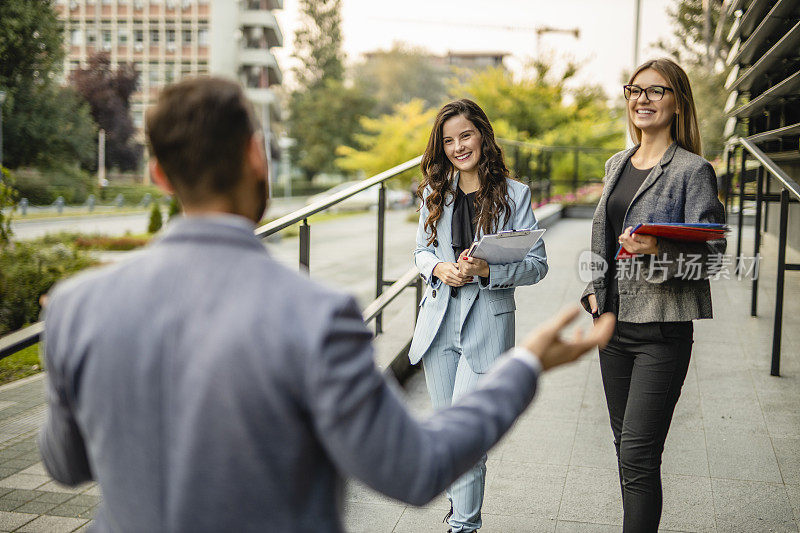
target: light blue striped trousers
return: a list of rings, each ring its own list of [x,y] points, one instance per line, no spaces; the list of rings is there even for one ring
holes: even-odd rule
[[[450,297],[450,288],[443,285],[442,292],[451,298],[441,324],[430,346],[422,360],[427,386],[434,409],[442,409],[448,407],[464,395],[476,389],[481,374],[473,372],[462,350],[462,336],[467,332],[474,335],[483,333],[480,328],[488,324],[476,313],[470,313],[471,307],[462,306],[461,298],[465,291],[459,290],[456,298]],[[486,471],[486,455],[474,467],[454,482],[447,490],[447,495],[452,505],[453,513],[448,522],[453,532],[470,532],[480,528],[482,524],[480,512],[483,500]],[[462,312],[466,312],[467,316],[462,327],[461,322]]]

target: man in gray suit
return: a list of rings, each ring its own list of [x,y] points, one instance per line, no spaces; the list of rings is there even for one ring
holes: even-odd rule
[[[609,338],[614,320],[603,318],[588,337],[564,343],[558,333],[578,312],[569,311],[534,333],[482,381],[479,391],[421,423],[409,415],[399,394],[385,381],[373,362],[371,337],[352,298],[323,287],[277,264],[252,233],[267,204],[267,169],[263,143],[239,86],[219,79],[197,79],[166,88],[146,118],[155,180],[179,196],[186,215],[172,223],[146,250],[127,261],[72,278],[53,289],[46,314],[45,355],[48,374],[49,416],[38,440],[44,464],[55,480],[71,485],[96,479],[104,496],[94,521],[99,531],[319,531],[340,532],[341,476],[352,476],[394,498],[419,505],[433,498],[495,444],[532,400],[539,371],[569,361]]]

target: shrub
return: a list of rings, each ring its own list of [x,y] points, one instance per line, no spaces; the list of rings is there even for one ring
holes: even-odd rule
[[[172,220],[176,216],[180,214],[181,208],[176,196],[172,195],[168,208],[168,220]]]
[[[18,198],[27,198],[32,205],[51,205],[58,196],[63,196],[67,204],[82,204],[93,190],[93,181],[90,175],[75,165],[63,164],[47,168],[35,169],[19,169],[15,171],[16,182],[15,187],[18,191]]]
[[[102,188],[102,196],[101,200],[110,201],[117,197],[120,193],[124,200],[125,205],[132,206],[139,205],[142,201],[145,195],[149,193],[153,199],[158,199],[164,196],[163,192],[158,187],[139,184],[112,184]]]
[[[13,181],[10,172],[5,168],[0,165],[0,249],[9,241],[12,234],[10,225],[11,213],[16,204],[17,193],[13,186]],[[7,207],[9,210],[7,214],[4,211]]]
[[[139,237],[129,236],[115,237],[99,235],[90,235],[88,236],[79,236],[74,241],[75,246],[80,249],[93,250],[120,251],[129,251],[146,245],[150,240],[145,237]]]
[[[16,330],[37,320],[41,311],[40,297],[48,291],[54,283],[97,262],[82,253],[63,245],[46,246],[27,243],[16,243],[0,251],[0,335]]]
[[[160,206],[158,201],[154,201],[152,205],[149,222],[148,229],[148,233],[153,234],[160,230],[163,224],[163,221]]]

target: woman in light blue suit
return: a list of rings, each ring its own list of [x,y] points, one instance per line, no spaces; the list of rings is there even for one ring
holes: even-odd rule
[[[483,235],[500,231],[538,228],[532,209],[530,190],[527,186],[511,179],[487,116],[479,106],[470,100],[463,99],[446,104],[437,115],[421,165],[423,179],[418,192],[422,200],[414,257],[416,265],[427,285],[422,301],[409,355],[412,365],[422,361],[428,388],[434,409],[445,408],[475,387],[481,375],[487,372],[495,360],[514,345],[514,287],[539,282],[547,272],[545,248],[542,240],[518,263],[490,265],[479,259],[466,258],[462,252]],[[452,507],[446,518],[452,533],[474,531],[481,527],[481,509],[486,468],[485,458],[446,491]]]

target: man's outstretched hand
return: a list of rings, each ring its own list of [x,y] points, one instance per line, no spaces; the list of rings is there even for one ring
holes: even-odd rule
[[[616,319],[612,313],[605,313],[598,318],[588,335],[584,336],[583,330],[577,329],[571,341],[565,341],[560,336],[561,330],[574,321],[581,309],[576,307],[563,310],[555,317],[546,322],[531,332],[524,341],[522,345],[538,357],[544,370],[573,361],[596,346],[604,347],[613,333]]]

